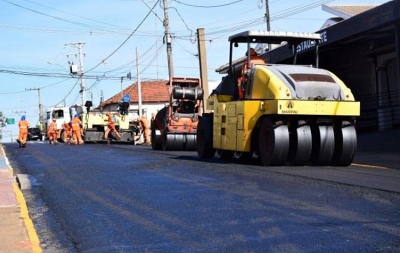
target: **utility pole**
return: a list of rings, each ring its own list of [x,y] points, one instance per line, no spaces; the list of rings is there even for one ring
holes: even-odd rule
[[[208,76],[207,65],[206,54],[205,43],[204,28],[200,28],[196,30],[198,31],[197,32],[198,48],[199,60],[200,73],[201,87],[204,91],[203,102],[202,100],[203,109],[202,113],[204,112],[208,112],[207,109],[207,103],[206,103],[209,92],[208,81]]]
[[[138,50],[136,47],[136,61],[137,73],[137,77],[138,95],[138,104],[139,116],[142,116],[142,102],[141,85],[140,74],[139,61],[139,57]]]
[[[165,34],[164,38],[167,45],[167,56],[168,62],[169,78],[170,84],[172,80],[172,78],[174,75],[173,65],[172,54],[172,41],[169,24],[168,13],[168,0],[163,0],[164,6],[164,20]]]
[[[269,0],[265,0],[266,4],[266,10],[265,17],[267,25],[267,31],[270,31],[270,20],[269,5]],[[268,44],[268,51],[272,50],[271,49],[271,44]]]
[[[36,90],[38,91],[38,95],[39,109],[39,116],[40,128],[43,132],[44,128],[44,118],[43,109],[41,101],[41,97],[40,88],[27,88],[24,90],[30,90],[28,91]]]
[[[86,43],[84,42],[75,42],[71,43],[64,44],[67,45],[73,46],[78,48],[79,64],[78,72],[80,76],[81,83],[81,87],[80,94],[81,92],[82,105],[85,105],[86,100],[85,93],[85,83],[84,72],[83,55],[84,57],[83,49],[83,45]],[[75,74],[74,73],[71,69],[71,74]]]

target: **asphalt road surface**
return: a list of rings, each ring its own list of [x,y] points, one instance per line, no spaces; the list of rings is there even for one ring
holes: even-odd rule
[[[371,154],[359,152],[356,164],[346,168],[322,167],[264,167],[255,162],[249,165],[216,159],[203,161],[198,159],[196,152],[173,152],[153,151],[149,146],[111,145],[100,144],[76,146],[59,144],[54,146],[43,142],[30,142],[25,150],[14,144],[3,144],[11,165],[21,180],[21,186],[44,251],[53,253],[68,252],[233,252],[400,252],[400,172],[397,159],[388,167],[371,165]]]

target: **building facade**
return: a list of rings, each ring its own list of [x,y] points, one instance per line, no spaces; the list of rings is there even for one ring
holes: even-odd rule
[[[357,119],[357,131],[381,131],[400,128],[400,35],[400,0],[394,0],[345,19],[337,23],[330,23],[316,33],[321,33],[322,39],[317,46],[311,44],[306,41],[296,47],[297,64],[318,66],[336,74],[352,91],[356,99],[361,102],[361,114]],[[293,49],[286,46],[281,46],[262,55],[268,63],[293,63],[295,56]]]

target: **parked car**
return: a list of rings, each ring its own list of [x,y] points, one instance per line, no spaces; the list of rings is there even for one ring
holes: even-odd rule
[[[27,139],[28,141],[33,140],[42,140],[42,137],[43,135],[40,129],[38,128],[28,128],[28,134]]]

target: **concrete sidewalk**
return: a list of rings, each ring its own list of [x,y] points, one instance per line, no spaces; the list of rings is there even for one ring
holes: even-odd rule
[[[29,216],[27,207],[24,198],[13,174],[13,171],[9,164],[4,152],[3,148],[0,144],[0,252],[15,253],[42,252],[38,238],[32,222]]]

